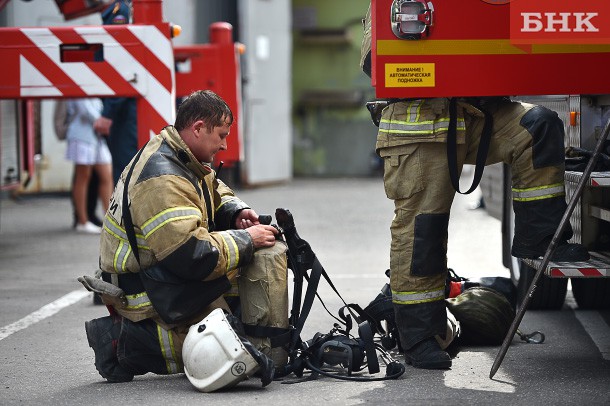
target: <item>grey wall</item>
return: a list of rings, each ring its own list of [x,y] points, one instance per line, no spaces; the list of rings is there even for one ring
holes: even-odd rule
[[[239,41],[247,45],[243,60],[244,82],[243,86],[244,100],[243,106],[245,123],[244,146],[245,161],[243,169],[244,179],[247,184],[261,184],[285,181],[292,177],[292,136],[291,113],[291,57],[292,53],[291,24],[291,9],[290,2],[285,0],[240,0],[238,6],[240,29]]]

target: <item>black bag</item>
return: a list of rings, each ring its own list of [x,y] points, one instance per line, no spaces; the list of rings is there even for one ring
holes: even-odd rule
[[[227,278],[223,277],[209,281],[187,280],[177,276],[158,264],[139,272],[140,277],[152,305],[163,321],[169,324],[177,324],[190,320],[202,311],[207,306],[226,291],[231,288],[231,284]]]

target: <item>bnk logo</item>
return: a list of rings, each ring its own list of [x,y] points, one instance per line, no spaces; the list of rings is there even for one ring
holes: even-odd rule
[[[598,12],[589,12],[585,13],[581,12],[576,13],[566,12],[557,13],[553,12],[538,13],[536,12],[523,12],[521,15],[523,19],[523,25],[520,32],[538,32],[542,31],[547,32],[598,32],[599,30],[593,23],[592,18],[599,16]]]
[[[545,43],[559,44],[563,43],[582,44],[590,43],[603,44],[610,44],[610,2],[606,0],[591,0],[585,1],[563,0],[511,0],[510,5],[510,30],[511,42],[524,44]]]

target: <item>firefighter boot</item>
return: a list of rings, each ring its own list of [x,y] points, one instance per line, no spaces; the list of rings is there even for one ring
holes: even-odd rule
[[[260,369],[254,375],[260,377],[263,388],[273,381],[275,373],[275,366],[272,359],[260,351],[247,339],[242,322],[236,317],[230,314],[226,314],[227,320],[237,335],[240,340],[244,345],[246,349],[259,365]]]
[[[108,381],[114,383],[131,381],[134,376],[125,370],[119,363],[117,356],[117,344],[121,326],[120,320],[115,321],[111,315],[85,322],[85,328],[89,346],[94,349],[95,357],[95,366],[100,375]]]
[[[416,368],[429,369],[447,369],[451,367],[452,363],[451,358],[447,352],[443,351],[437,341],[434,337],[431,337],[419,342],[409,349],[404,352],[406,363],[411,365]]]
[[[551,261],[558,262],[575,262],[586,261],[590,259],[590,256],[587,250],[583,245],[575,243],[568,243],[566,240],[558,242],[550,258]],[[544,256],[548,247],[552,240],[552,237],[547,237],[541,242],[534,246],[529,246],[521,244],[516,239],[513,245],[511,254],[515,257],[520,258],[525,258],[536,259]]]

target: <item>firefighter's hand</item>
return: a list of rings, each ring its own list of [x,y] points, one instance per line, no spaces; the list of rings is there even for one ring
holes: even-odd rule
[[[244,209],[239,212],[236,218],[235,223],[235,227],[238,229],[246,229],[255,225],[259,225],[260,224],[259,220],[258,215],[254,210],[250,209]]]
[[[99,134],[104,136],[108,136],[110,133],[110,128],[112,124],[112,120],[108,118],[101,116],[93,123],[93,128],[95,132]]]
[[[246,230],[250,235],[252,239],[254,247],[257,248],[271,247],[275,244],[276,238],[275,236],[278,232],[278,230],[272,226],[259,224],[260,225],[255,225],[248,228]]]

